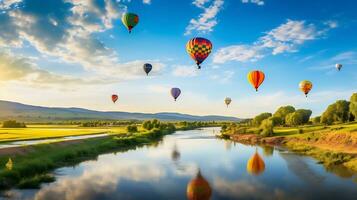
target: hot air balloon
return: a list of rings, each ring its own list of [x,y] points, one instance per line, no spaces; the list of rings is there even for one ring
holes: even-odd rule
[[[212,44],[209,40],[204,38],[196,37],[197,38],[193,38],[187,42],[186,47],[186,49],[188,53],[196,63],[199,70],[201,68],[200,64],[208,57],[211,52],[212,48]]]
[[[146,74],[148,75],[149,73],[152,69],[152,65],[148,63],[145,63],[143,66],[143,68]]]
[[[226,97],[224,101],[227,107],[228,107],[228,106],[231,102],[232,101],[231,98],[227,97]]]
[[[118,95],[114,94],[111,96],[113,103],[115,103],[118,99]]]
[[[8,170],[12,170],[13,166],[13,163],[11,158],[9,158],[8,162],[5,164],[7,165],[5,165]]]
[[[312,88],[312,82],[311,82],[307,80],[304,80],[300,82],[299,87],[302,92],[304,92],[304,93],[307,98],[307,95],[310,91]]]
[[[257,92],[259,87],[262,84],[265,78],[265,74],[261,71],[256,70],[254,71],[249,72],[247,76],[248,80],[251,84],[256,90]]]
[[[130,34],[131,32],[131,30],[138,24],[139,20],[139,19],[138,15],[137,15],[133,13],[124,13],[122,16],[122,22],[127,28]]]
[[[181,90],[178,88],[172,88],[171,90],[171,94],[175,101],[176,101],[180,94],[181,94]]]
[[[337,70],[338,68],[338,71],[340,71],[342,67],[342,64],[336,64],[335,66]]]
[[[265,164],[263,160],[257,152],[257,150],[252,157],[248,160],[247,166],[247,170],[250,174],[255,175],[260,175],[265,169]]]
[[[209,200],[211,196],[212,192],[212,190],[209,184],[205,178],[201,175],[200,171],[198,171],[198,173],[195,178],[190,181],[187,186],[187,198],[190,200]]]

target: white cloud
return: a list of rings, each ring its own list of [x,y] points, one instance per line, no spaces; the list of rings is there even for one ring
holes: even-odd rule
[[[210,76],[210,80],[211,79],[218,82],[222,84],[229,82],[233,77],[235,73],[234,71],[227,70],[220,73],[215,73],[215,74]]]
[[[0,46],[12,48],[22,47],[28,43],[44,56],[52,57],[68,63],[80,64],[85,70],[96,73],[99,76],[106,76],[110,79],[123,80],[135,78],[143,73],[139,70],[144,62],[140,61],[121,62],[116,51],[107,47],[104,43],[94,36],[97,33],[103,32],[109,29],[113,28],[113,22],[119,18],[126,8],[120,1],[112,0],[106,0],[101,3],[95,1],[85,0],[58,0],[44,1],[43,9],[39,13],[35,8],[36,2],[33,0],[25,0],[22,2],[12,0],[11,2],[16,2],[22,6],[7,6],[15,3],[5,3],[9,10],[5,13],[1,13],[0,22]],[[156,62],[155,70],[162,69],[163,63]]]
[[[260,6],[264,5],[264,1],[262,0],[241,0],[243,4],[244,3],[251,3],[256,4]]]
[[[254,46],[242,45],[233,45],[223,48],[219,49],[213,56],[213,62],[216,63],[223,63],[229,60],[232,61],[238,61],[243,62],[250,61],[254,61],[258,60],[264,56],[260,53],[260,49]]]
[[[205,11],[199,15],[198,19],[191,19],[189,24],[186,28],[185,35],[189,35],[190,34],[194,31],[205,33],[212,32],[215,25],[216,26],[217,25],[217,21],[216,17],[218,13],[223,7],[224,1],[222,0],[213,0],[212,4],[208,7],[205,7],[205,4],[210,1],[204,0],[196,0],[192,3],[200,8],[201,8]]]
[[[23,1],[21,0],[4,0],[0,1],[0,8],[1,10],[5,10],[9,9],[14,6],[15,6],[19,5],[17,4]]]
[[[146,4],[151,4],[151,0],[143,0],[143,3]]]
[[[174,76],[181,77],[193,77],[198,75],[198,69],[192,66],[177,65],[173,66],[174,68],[174,69],[172,73]]]
[[[298,52],[298,47],[308,41],[317,39],[324,35],[327,31],[336,26],[332,26],[328,24],[323,24],[322,27],[318,28],[317,25],[312,24],[308,24],[304,21],[287,20],[287,22],[275,28],[268,32],[250,45],[234,45],[222,48],[217,51],[213,56],[213,63],[224,63],[230,61],[235,61],[244,62],[249,61],[253,62],[258,60],[262,58],[266,55],[271,53],[271,54],[275,55],[288,52]]]

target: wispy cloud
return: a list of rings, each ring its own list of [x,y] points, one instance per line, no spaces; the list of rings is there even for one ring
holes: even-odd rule
[[[269,31],[252,44],[248,45],[246,44],[234,45],[222,48],[217,51],[213,56],[213,63],[224,63],[229,61],[252,62],[256,61],[262,58],[266,55],[269,54],[275,55],[288,52],[298,52],[298,47],[308,41],[317,39],[324,35],[329,29],[337,27],[326,24],[322,24],[319,29],[317,25],[313,24],[309,24],[304,21],[287,20],[287,22]]]
[[[143,3],[146,4],[151,4],[151,0],[143,0]]]
[[[195,5],[199,8],[203,9],[203,13],[201,13],[198,17],[198,19],[191,19],[188,26],[186,28],[185,35],[188,35],[195,31],[202,33],[207,33],[212,32],[214,27],[217,25],[217,21],[216,17],[219,12],[223,7],[224,1],[222,0],[196,0],[192,2]],[[209,2],[213,2],[208,7],[204,6]]]
[[[191,66],[180,65],[176,65],[172,67],[174,67],[174,69],[172,73],[174,76],[181,77],[193,77],[198,75],[198,71],[195,67]]]
[[[264,3],[265,5],[264,0],[241,0],[243,4],[244,3],[251,3],[256,4],[260,6],[264,5]]]
[[[215,74],[210,76],[210,80],[211,79],[218,82],[219,83],[224,84],[230,82],[230,81],[233,77],[235,73],[234,71],[233,71],[228,70],[224,71],[220,73],[215,73]]]
[[[352,65],[356,65],[357,63],[357,52],[353,51],[345,51],[347,52],[342,52],[330,58],[318,63],[311,67],[309,67],[309,69],[314,70],[326,70],[331,72],[332,70],[335,71],[335,65],[336,63],[340,63],[344,66]]]

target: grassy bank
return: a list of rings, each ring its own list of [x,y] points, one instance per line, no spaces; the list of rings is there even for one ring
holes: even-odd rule
[[[4,189],[13,187],[26,188],[34,188],[39,187],[41,183],[53,181],[54,177],[49,173],[57,168],[67,166],[73,166],[85,160],[96,159],[97,156],[104,153],[125,151],[129,149],[134,149],[143,145],[146,145],[154,143],[160,140],[163,136],[174,132],[176,128],[168,127],[159,129],[157,128],[147,131],[130,134],[120,134],[116,136],[112,136],[101,138],[97,138],[60,143],[42,144],[29,147],[25,154],[12,155],[13,165],[13,169],[9,170],[4,167],[9,157],[9,156],[0,157],[0,166],[2,166],[0,170],[0,189]],[[177,130],[185,130],[198,127],[181,127]]]
[[[280,145],[285,147],[292,151],[302,154],[312,156],[328,168],[332,166],[341,165],[356,172],[357,172],[357,122],[350,122],[352,123],[339,124],[327,126],[321,125],[310,125],[295,127],[274,127],[274,136],[268,137],[262,137],[255,128],[238,128],[233,131],[227,131],[222,133],[225,138],[230,138],[233,140],[244,143],[253,144],[261,144]]]

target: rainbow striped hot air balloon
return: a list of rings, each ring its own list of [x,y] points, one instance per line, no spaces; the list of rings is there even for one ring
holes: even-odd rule
[[[128,30],[130,34],[131,32],[131,30],[138,24],[139,20],[139,16],[137,14],[131,13],[124,13],[122,16],[122,22],[126,27]]]
[[[307,97],[308,94],[312,88],[313,85],[311,84],[313,83],[307,80],[304,80],[300,82],[299,87],[302,92],[304,92],[305,96]]]
[[[188,53],[196,63],[199,70],[201,68],[200,64],[208,57],[212,50],[212,44],[209,40],[204,38],[196,37],[197,38],[193,38],[187,42],[186,47],[186,49]]]
[[[248,80],[251,84],[256,90],[257,92],[259,87],[262,84],[265,78],[265,74],[261,71],[256,70],[254,71],[249,72],[247,76]]]

